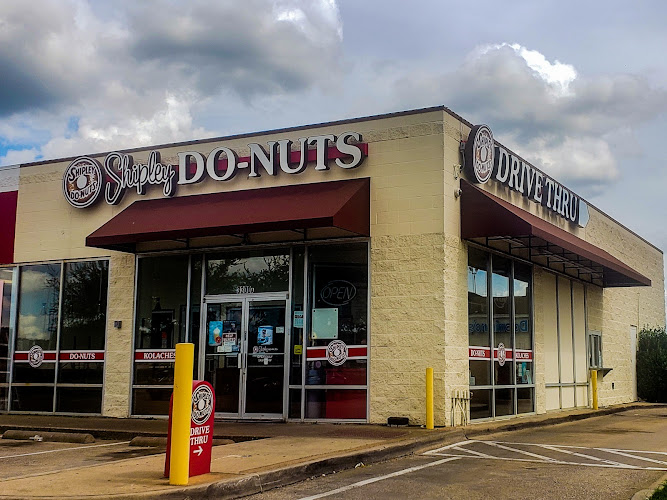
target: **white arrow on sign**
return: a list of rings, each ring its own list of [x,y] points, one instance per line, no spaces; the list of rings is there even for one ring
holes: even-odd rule
[[[203,448],[200,446],[199,445],[198,449],[193,450],[193,453],[198,454],[196,455],[201,456],[202,452],[203,452]]]

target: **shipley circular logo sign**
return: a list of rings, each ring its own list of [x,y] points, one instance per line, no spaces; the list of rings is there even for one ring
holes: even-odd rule
[[[71,205],[77,208],[84,208],[92,205],[98,198],[101,192],[103,181],[101,169],[98,163],[93,159],[86,157],[81,157],[74,160],[67,168],[63,177],[63,192],[66,199]]]
[[[348,347],[343,341],[339,340],[334,340],[327,345],[327,358],[329,363],[334,366],[339,366],[343,364],[347,360],[348,354]]]
[[[485,125],[477,125],[472,128],[465,146],[465,160],[466,168],[473,173],[475,178],[478,183],[486,183],[490,178],[493,172],[494,164],[494,142],[493,135],[489,127]]]
[[[34,368],[38,368],[43,363],[44,357],[44,353],[42,348],[38,345],[33,345],[30,349],[28,353],[28,362],[30,366]]]
[[[213,410],[213,394],[208,385],[199,385],[192,394],[192,408],[191,417],[193,422],[197,425],[201,425],[207,422]]]

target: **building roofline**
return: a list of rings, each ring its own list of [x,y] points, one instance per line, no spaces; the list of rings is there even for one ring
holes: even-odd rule
[[[441,111],[448,114],[469,127],[473,127],[473,124],[444,105],[419,108],[409,110],[364,116],[360,117],[281,128],[265,130],[256,132],[244,133],[194,140],[143,146],[129,149],[114,150],[113,152],[130,153],[154,149],[167,148],[247,138],[265,135],[291,132],[303,130],[348,124],[420,114]],[[105,156],[113,151],[107,151],[87,154],[43,160],[15,165],[6,167],[24,167],[71,161],[81,156],[89,156],[94,157]],[[587,200],[577,194],[582,199],[591,207],[653,248],[664,254],[663,250],[656,246],[627,227]],[[508,151],[546,175],[547,174],[503,145]]]

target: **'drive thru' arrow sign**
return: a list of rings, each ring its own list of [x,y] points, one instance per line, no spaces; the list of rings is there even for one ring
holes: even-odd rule
[[[206,381],[193,381],[193,389],[191,407],[190,437],[189,473],[189,477],[210,473],[213,435],[215,398],[212,386]],[[173,395],[170,404],[168,439],[165,460],[164,476],[169,477],[170,460],[171,450],[170,444],[173,407]]]

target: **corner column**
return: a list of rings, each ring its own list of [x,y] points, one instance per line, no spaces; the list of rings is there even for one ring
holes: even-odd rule
[[[109,286],[107,320],[107,334],[105,358],[106,362],[104,381],[103,415],[111,417],[127,417],[130,413],[130,387],[132,364],[133,327],[135,256],[130,254],[113,254],[110,259],[109,274]],[[114,327],[114,321],[121,321],[123,325],[119,328]]]

